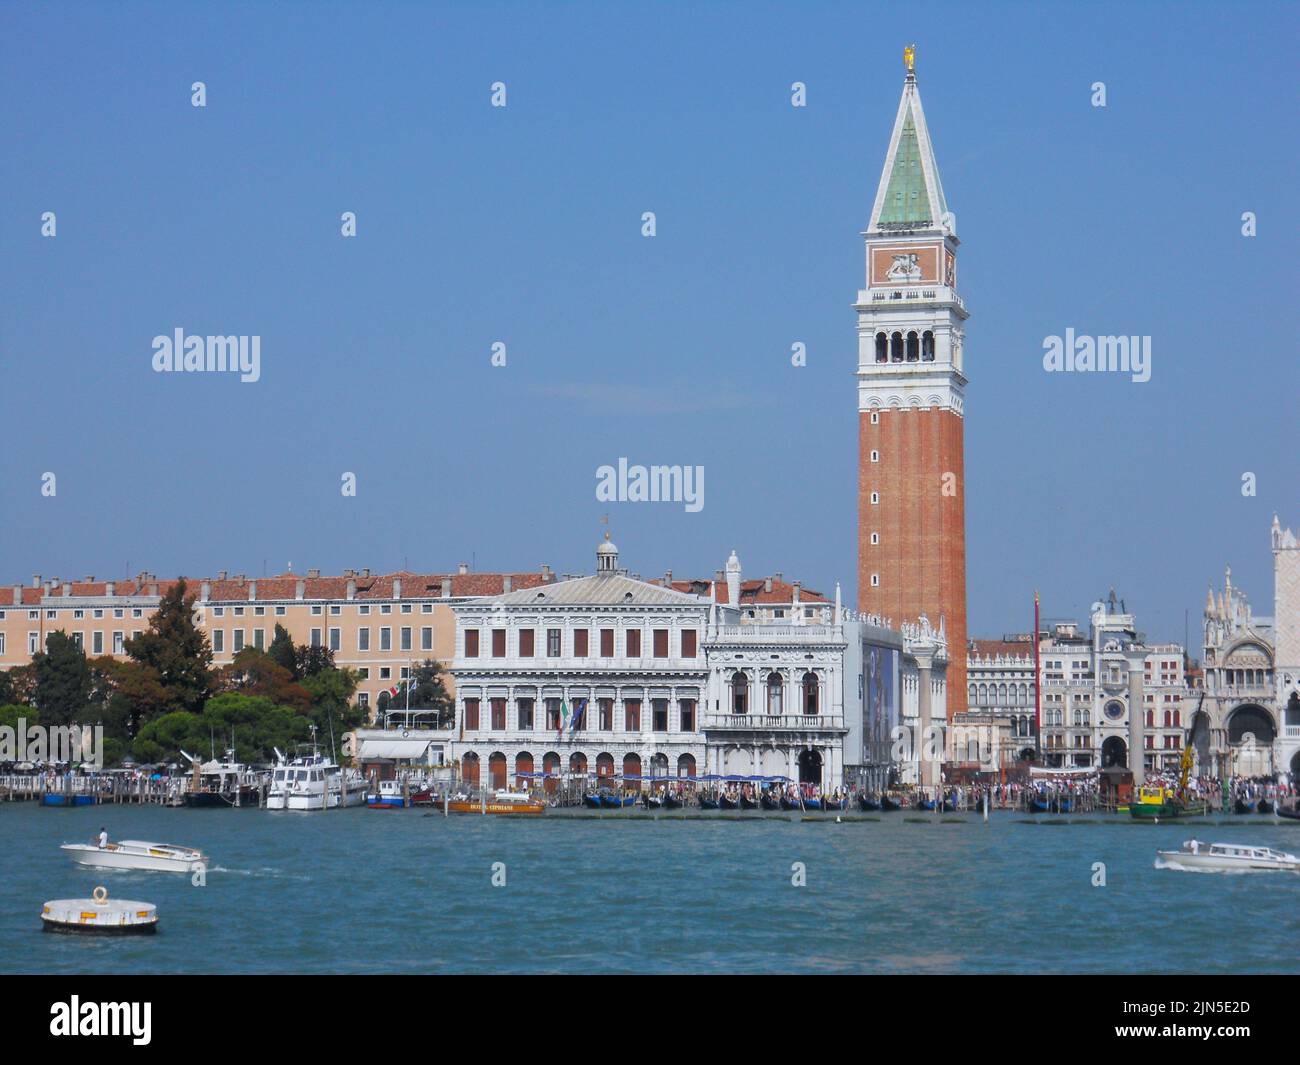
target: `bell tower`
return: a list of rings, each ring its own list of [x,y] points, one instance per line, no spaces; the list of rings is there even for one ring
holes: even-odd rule
[[[923,613],[935,627],[945,623],[949,649],[947,715],[966,710],[966,622],[963,410],[966,379],[963,368],[964,324],[968,314],[956,288],[957,224],[946,203],[917,84],[913,46],[904,50],[906,76],[865,238],[867,286],[858,293],[859,506],[859,610],[888,617],[894,624],[917,621]]]

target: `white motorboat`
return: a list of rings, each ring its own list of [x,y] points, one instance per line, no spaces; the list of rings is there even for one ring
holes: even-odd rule
[[[94,844],[65,844],[60,847],[80,864],[95,867],[176,872],[190,872],[207,867],[208,859],[201,851],[188,847],[134,840],[123,840],[100,847]]]
[[[358,769],[341,767],[320,754],[313,743],[309,751],[288,759],[277,749],[277,763],[272,773],[266,804],[267,810],[320,810],[363,805],[366,800],[366,781]]]
[[[1195,840],[1188,840],[1176,851],[1157,850],[1156,867],[1183,870],[1233,872],[1268,871],[1281,871],[1300,872],[1300,857],[1266,847],[1227,843],[1205,843]]]

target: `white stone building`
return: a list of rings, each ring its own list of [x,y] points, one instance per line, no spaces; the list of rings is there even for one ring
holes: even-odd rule
[[[919,736],[930,721],[940,725],[946,717],[946,644],[924,622],[905,633],[893,632],[879,619],[857,617],[842,609],[837,587],[835,602],[772,577],[745,583],[734,551],[719,581],[640,580],[619,567],[617,549],[607,539],[597,550],[597,572],[457,605],[455,662],[457,726],[451,750],[466,780],[503,787],[537,771],[593,775],[599,783],[621,776],[783,776],[826,789],[887,779],[920,780],[927,770],[911,757],[898,758],[892,729],[906,724]]]

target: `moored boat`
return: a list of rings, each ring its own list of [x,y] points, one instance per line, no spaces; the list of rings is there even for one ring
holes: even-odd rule
[[[754,799],[746,795],[742,794],[740,797],[740,808],[748,810],[757,809],[759,805]]]
[[[1256,804],[1253,800],[1249,801],[1241,799],[1234,800],[1234,813],[1240,815],[1247,814],[1255,812]]]
[[[79,864],[92,867],[189,873],[207,866],[208,859],[201,851],[188,847],[134,840],[122,840],[102,847],[92,844],[65,844],[60,847]]]
[[[882,812],[897,811],[901,809],[901,804],[895,799],[882,793],[880,797],[879,805]]]
[[[1183,803],[1177,799],[1169,789],[1159,785],[1141,787],[1137,801],[1130,802],[1129,813],[1133,819],[1154,821],[1182,817],[1187,811]]]
[[[793,811],[802,809],[800,802],[787,796],[782,796],[780,800],[780,806],[783,811]]]
[[[720,809],[719,802],[717,799],[708,797],[701,795],[698,800],[699,808],[709,810],[716,810]]]
[[[725,810],[734,810],[740,808],[737,800],[722,792],[718,798],[719,808]]]
[[[366,799],[365,781],[358,769],[342,767],[324,757],[314,742],[290,760],[277,750],[277,759],[266,800],[267,810],[288,810],[311,811],[362,805]]]
[[[49,792],[41,796],[41,805],[48,807],[58,807],[56,808],[93,805],[95,801],[95,796],[82,793],[59,793]]]
[[[760,804],[762,809],[770,811],[778,811],[782,808],[780,799],[772,796],[769,792],[765,791],[760,796]]]
[[[879,802],[870,798],[864,793],[860,793],[857,797],[857,801],[860,809],[864,811],[878,811],[882,808]]]
[[[1300,872],[1300,857],[1266,847],[1225,843],[1212,843],[1207,845],[1196,840],[1188,840],[1176,851],[1157,850],[1156,868],[1234,872],[1257,871],[1279,871]]]
[[[448,812],[453,813],[503,815],[539,815],[545,813],[545,803],[526,793],[499,789],[474,796],[461,794],[447,801]]]
[[[680,809],[683,805],[683,801],[670,793],[665,793],[663,797],[663,805],[665,809]]]
[[[1294,808],[1288,808],[1284,807],[1279,804],[1274,811],[1279,817],[1287,819],[1300,821],[1300,809]]]
[[[583,804],[589,808],[599,809],[603,806],[600,794],[590,793],[584,793],[582,797]]]
[[[611,793],[601,793],[600,798],[601,806],[607,808],[623,808],[635,805],[636,799],[636,795],[619,795]]]
[[[1257,803],[1257,812],[1261,814],[1268,814],[1273,812],[1274,805],[1269,800],[1260,798]]]

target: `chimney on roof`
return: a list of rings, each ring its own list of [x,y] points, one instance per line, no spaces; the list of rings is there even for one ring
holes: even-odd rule
[[[218,572],[217,579],[223,581],[228,579],[228,570],[222,570]]]
[[[257,582],[255,579],[249,582],[249,595],[248,597],[250,601],[255,601],[257,597],[256,593],[257,591]]]
[[[469,564],[461,561],[458,565],[458,575],[465,575],[469,573]]]
[[[21,605],[23,600],[22,596],[23,592],[23,587],[20,583],[13,586],[13,605],[17,606]]]
[[[799,581],[794,581],[792,585],[793,591],[792,596],[792,600],[795,605],[800,604],[801,584]]]
[[[150,583],[149,588],[149,595],[153,597],[159,597],[159,587],[157,583]]]
[[[772,579],[777,583],[781,582],[783,578],[782,572],[778,571],[773,574]]]
[[[52,588],[52,584],[51,580],[45,580],[42,585],[42,589],[43,597],[47,598],[50,596]]]
[[[92,574],[86,574],[83,580],[87,583],[93,583],[95,580],[95,576]]]
[[[368,566],[362,570],[362,577],[367,578],[371,577],[370,570]]]
[[[32,587],[36,588],[41,586],[42,582],[42,578],[40,574],[33,574],[32,579]]]
[[[319,578],[320,574],[319,568],[310,568],[307,573],[307,576],[314,579]]]
[[[773,591],[773,577],[769,576],[764,579],[764,588],[765,592],[770,593]]]
[[[296,579],[295,588],[295,600],[303,600],[305,597],[306,582],[303,578]]]
[[[551,569],[548,564],[541,564],[540,569],[543,583],[545,583],[552,579]]]
[[[392,595],[394,599],[400,600],[402,596],[402,579],[399,577],[394,577],[392,583]]]
[[[116,582],[114,581],[106,581],[105,592],[106,597],[111,597],[115,596]]]
[[[355,577],[349,577],[346,586],[346,597],[350,602],[356,598],[357,588],[357,582]]]
[[[714,582],[717,584],[722,584],[725,580],[725,575],[724,570],[720,569],[715,570]]]
[[[450,598],[452,594],[452,579],[450,575],[441,577],[441,598]]]
[[[72,586],[71,582],[65,582],[62,586],[62,594],[65,598],[72,594]]]
[[[210,599],[211,589],[211,583],[207,580],[201,581],[200,590],[200,601],[205,603]]]
[[[511,592],[513,589],[513,582],[512,575],[508,574],[504,574],[502,580],[502,588],[503,594]]]
[[[671,587],[672,583],[672,573],[671,568],[665,572],[664,583],[665,587]]]

